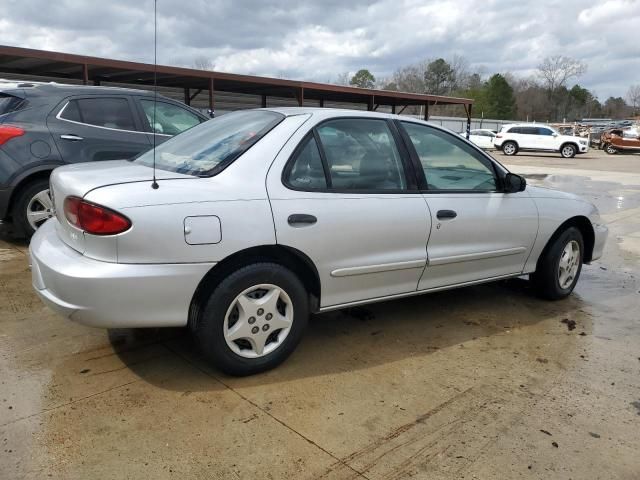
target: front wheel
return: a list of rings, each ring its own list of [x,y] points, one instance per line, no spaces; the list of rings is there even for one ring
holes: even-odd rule
[[[551,300],[565,299],[573,291],[581,272],[584,254],[584,244],[581,232],[576,227],[570,227],[563,232],[546,248],[538,262],[536,271],[530,277],[537,292],[541,297]]]
[[[612,155],[617,153],[618,152],[616,148],[612,145],[611,144],[607,144],[604,149],[606,153]]]
[[[205,356],[219,369],[231,375],[242,376],[254,374],[271,369],[283,362],[293,351],[299,342],[307,324],[309,314],[308,295],[302,283],[295,274],[280,265],[272,263],[256,263],[241,268],[222,280],[211,293],[192,330]]]
[[[560,153],[563,158],[572,158],[576,155],[577,151],[576,147],[574,145],[568,144],[563,146],[562,147]]]

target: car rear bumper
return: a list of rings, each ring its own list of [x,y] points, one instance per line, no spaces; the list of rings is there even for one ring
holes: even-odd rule
[[[73,321],[90,326],[108,328],[153,327],[185,326],[187,322],[189,307],[195,290],[204,276],[215,264],[211,263],[179,264],[121,264],[98,261],[85,257],[65,244],[57,235],[55,227],[56,219],[51,219],[36,231],[30,245],[33,287],[44,303],[57,312]]]

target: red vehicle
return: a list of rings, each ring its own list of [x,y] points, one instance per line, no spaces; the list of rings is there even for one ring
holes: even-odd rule
[[[606,153],[613,154],[626,151],[634,152],[640,152],[640,137],[636,128],[632,128],[628,129],[614,129],[606,131],[601,135],[601,144]]]

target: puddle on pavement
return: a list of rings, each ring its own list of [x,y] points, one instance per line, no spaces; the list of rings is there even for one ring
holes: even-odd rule
[[[620,183],[600,181],[586,176],[576,176],[551,174],[524,174],[525,178],[533,185],[545,187],[577,194],[596,204],[602,214],[606,214],[628,209],[640,207],[640,186],[631,186]]]

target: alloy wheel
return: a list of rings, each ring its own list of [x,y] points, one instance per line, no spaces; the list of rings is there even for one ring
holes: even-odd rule
[[[512,155],[514,154],[516,149],[515,146],[511,143],[507,143],[503,148],[504,153],[507,155]]]
[[[37,230],[43,223],[54,215],[54,206],[50,194],[49,189],[46,189],[35,194],[30,200],[27,205],[27,209],[26,216],[29,224],[33,230]]]
[[[575,151],[574,147],[568,145],[564,147],[563,146],[561,154],[565,158],[570,158],[574,156],[575,155]]]
[[[257,358],[265,356],[277,350],[284,342],[292,328],[294,316],[292,301],[287,293],[278,286],[271,284],[260,284],[247,289],[238,295],[230,305],[226,313],[223,327],[225,340],[230,349],[236,354],[245,358]]]

